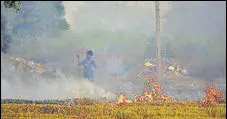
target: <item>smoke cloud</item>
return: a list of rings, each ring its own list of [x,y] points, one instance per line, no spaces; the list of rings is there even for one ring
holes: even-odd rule
[[[28,2],[24,1],[22,5],[23,7],[21,12],[17,13],[10,9],[6,9],[1,6],[3,19],[5,20],[0,23],[5,23],[7,35],[10,35],[11,40],[7,54],[1,54],[1,79],[2,93],[1,98],[45,99],[59,99],[72,98],[76,96],[81,97],[113,97],[119,93],[124,92],[130,95],[143,92],[144,88],[143,81],[137,79],[136,76],[139,71],[138,67],[142,65],[144,58],[151,56],[155,56],[156,45],[155,38],[156,23],[154,2],[144,1],[128,1],[98,2],[75,1],[51,2]],[[160,2],[161,22],[161,34],[162,56],[174,58],[180,63],[189,67],[190,78],[188,80],[195,82],[199,85],[193,87],[184,84],[184,81],[174,81],[166,80],[161,82],[164,86],[165,91],[174,97],[181,99],[201,99],[205,81],[213,82],[222,89],[225,89],[226,69],[225,47],[226,37],[226,19],[225,12],[226,6],[221,2],[170,2],[164,1]],[[78,52],[82,48],[90,49],[95,52],[93,58],[97,65],[95,72],[95,82],[91,83],[81,76],[80,68],[74,64],[76,55],[80,53],[81,59],[85,58],[85,53]],[[8,56],[15,56],[27,59],[41,62],[47,71],[45,74],[38,74],[25,71],[23,65],[18,69],[13,61],[8,60]],[[2,43],[3,37],[0,38]]]

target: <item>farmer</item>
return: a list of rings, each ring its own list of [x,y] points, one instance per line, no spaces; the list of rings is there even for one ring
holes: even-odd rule
[[[91,81],[93,81],[94,76],[94,72],[93,69],[96,68],[95,62],[90,58],[93,56],[93,52],[89,50],[88,52],[87,50],[87,55],[86,59],[85,59],[81,62],[80,63],[80,58],[78,54],[77,57],[77,61],[79,66],[83,65],[83,74],[84,78],[87,78]]]

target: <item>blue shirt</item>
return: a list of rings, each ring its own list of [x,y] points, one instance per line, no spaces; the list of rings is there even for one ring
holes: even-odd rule
[[[83,70],[84,78],[89,78],[87,79],[92,80],[94,76],[94,72],[93,69],[96,68],[95,62],[92,60],[86,58],[86,59],[81,62],[79,62],[79,66],[83,65]]]

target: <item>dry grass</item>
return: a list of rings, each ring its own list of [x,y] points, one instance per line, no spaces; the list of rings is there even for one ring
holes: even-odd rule
[[[222,93],[216,88],[212,85],[208,87],[205,91],[206,95],[204,100],[196,102],[177,101],[165,94],[162,89],[162,85],[156,84],[154,79],[149,77],[144,78],[147,82],[145,86],[149,89],[141,95],[136,95],[134,100],[130,100],[122,94],[119,95],[118,99],[112,102],[100,102],[92,100],[88,98],[80,99],[76,99],[72,101],[66,100],[64,104],[60,105],[48,104],[1,104],[1,118],[39,118],[46,119],[44,118],[53,119],[59,118],[74,119],[122,119],[157,119],[155,118],[164,119],[207,119],[209,118],[222,119],[226,118],[226,105],[223,101],[224,98]]]
[[[58,105],[44,104],[1,104],[1,118],[58,118],[75,118],[82,119],[99,118],[126,119],[159,118],[175,118],[173,119],[180,118],[186,118],[190,119],[195,118],[201,119],[206,118],[226,118],[226,104],[216,104],[211,106],[203,107],[199,107],[197,103],[193,102],[173,102],[145,102],[133,103],[115,106],[112,106],[104,104],[87,105],[73,106]]]

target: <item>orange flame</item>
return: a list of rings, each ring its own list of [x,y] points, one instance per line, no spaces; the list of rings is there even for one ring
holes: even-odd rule
[[[146,91],[141,95],[136,94],[135,97],[134,101],[137,102],[144,102],[159,101],[170,101],[174,100],[163,92],[162,87],[160,84],[156,84],[154,81],[154,78],[150,77],[146,76],[148,77],[143,78],[148,82],[146,85],[148,88],[149,86],[149,91]],[[123,104],[130,103],[130,101],[126,99],[126,97],[122,94],[121,93],[118,97],[118,104]]]
[[[208,85],[204,91],[205,92],[205,96],[203,100],[201,101],[200,102],[200,106],[203,106],[212,104],[216,104],[224,102],[224,97],[223,93],[216,88],[212,83],[209,87]]]

